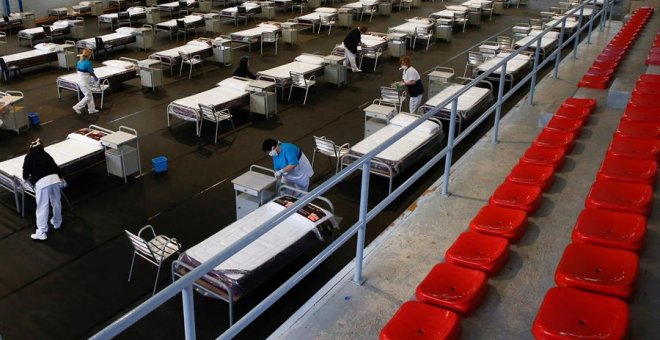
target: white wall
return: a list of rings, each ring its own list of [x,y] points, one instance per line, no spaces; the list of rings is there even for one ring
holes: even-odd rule
[[[23,7],[24,11],[30,11],[35,13],[36,18],[47,17],[49,9],[60,7],[64,7],[70,5],[77,5],[81,0],[23,0]],[[104,8],[108,6],[108,0],[102,0]],[[14,9],[12,6],[12,11],[18,11],[18,8]]]

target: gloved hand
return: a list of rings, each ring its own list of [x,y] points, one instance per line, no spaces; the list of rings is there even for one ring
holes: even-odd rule
[[[67,180],[61,179],[60,183],[60,187],[63,189],[67,187],[68,185],[69,184],[65,181]]]
[[[282,170],[278,170],[277,172],[276,170],[274,175],[276,178],[280,178],[281,177],[283,173]]]

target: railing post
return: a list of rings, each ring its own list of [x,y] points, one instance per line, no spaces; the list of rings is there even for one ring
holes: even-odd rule
[[[566,17],[565,16],[562,20],[557,50],[556,51],[556,55],[554,68],[553,73],[553,78],[557,79],[558,78],[559,66],[560,65],[562,48],[564,38],[565,30]]]
[[[505,77],[507,69],[507,63],[504,63],[501,68],[497,97],[497,104],[494,121],[494,130],[491,142],[496,145],[499,141],[499,124],[501,115],[501,111],[503,103],[502,101],[505,83]]]
[[[595,16],[593,11],[592,9],[592,14],[589,20],[588,31],[587,40],[587,44],[591,44],[591,38],[593,23]],[[595,4],[595,0],[593,0],[593,4],[594,4],[593,8],[596,8]],[[606,2],[605,0],[604,2]]]
[[[599,26],[599,30],[602,32],[603,30],[604,32],[605,22],[607,15],[608,1],[606,0],[603,3],[603,7],[601,11]]]
[[[579,45],[580,37],[582,26],[582,22],[583,12],[584,6],[582,6],[581,5],[578,19],[578,23],[576,31],[575,36],[573,52],[573,59],[577,59],[578,45]]]
[[[538,40],[537,40],[535,52],[534,57],[534,62],[532,72],[532,76],[530,86],[530,90],[528,103],[529,105],[533,105],[533,100],[535,92],[536,80],[538,71],[538,67],[540,50],[540,46],[542,38],[542,36],[537,36]]]
[[[182,290],[182,302],[184,321],[184,331],[186,340],[196,340],[195,322],[194,305],[194,301],[192,285],[191,285]]]
[[[445,196],[449,196],[448,188],[449,182],[452,159],[454,144],[455,130],[457,110],[458,96],[452,100],[448,134],[448,140],[447,144],[449,149],[445,157],[445,164],[443,184],[441,195]]]
[[[359,210],[359,224],[360,224],[357,235],[355,266],[355,270],[353,282],[358,285],[362,285],[365,281],[362,277],[363,256],[366,234],[366,229],[368,206],[369,187],[370,169],[371,162],[369,160],[362,165],[362,171],[361,192]]]
[[[612,19],[613,7],[612,9],[614,2],[613,0],[612,3],[607,7],[609,7],[608,10],[608,20],[611,21]],[[603,2],[608,1],[606,0]]]

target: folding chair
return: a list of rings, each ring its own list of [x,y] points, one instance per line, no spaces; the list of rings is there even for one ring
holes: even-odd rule
[[[413,43],[413,49],[415,48],[416,42],[419,39],[425,40],[427,41],[426,48],[427,52],[429,47],[429,46],[433,38],[433,33],[425,27],[417,26],[419,27],[415,27],[415,33]]]
[[[189,79],[191,78],[192,72],[195,65],[203,63],[202,62],[202,58],[198,55],[193,55],[192,57],[188,54],[182,51],[178,51],[181,58],[180,72],[179,76],[181,76],[184,63],[189,65]]]
[[[212,122],[216,124],[214,142],[214,144],[217,144],[217,137],[220,123],[223,121],[228,120],[232,123],[232,129],[236,129],[235,128],[232,115],[227,108],[216,112],[215,106],[211,105],[198,104],[199,106],[201,117],[202,118],[199,127],[198,136],[201,136],[201,132],[203,124],[205,120]]]
[[[315,162],[316,153],[318,152],[329,157],[332,164],[332,159],[335,158],[335,173],[337,173],[339,169],[339,161],[342,156],[348,153],[350,147],[350,143],[345,143],[341,145],[338,145],[333,141],[323,136],[320,137],[314,136],[314,142],[315,142],[312,161],[312,169]]]
[[[318,18],[320,18],[319,27],[317,34],[320,34],[320,32],[323,26],[327,26],[328,28],[328,36],[330,35],[332,27],[333,26],[335,22],[334,18],[329,15],[322,15]]]
[[[305,95],[303,103],[305,105],[309,89],[311,86],[315,85],[315,79],[314,75],[313,75],[306,79],[302,73],[290,71],[290,75],[292,82],[291,86],[288,100],[290,100],[292,93],[294,87],[301,88],[305,89]]]
[[[275,53],[277,56],[278,50],[278,41],[279,37],[277,33],[278,32],[270,31],[266,31],[262,32],[260,44],[261,44],[261,53],[263,56],[263,51],[264,43],[274,43],[275,47]]]
[[[156,235],[152,225],[147,225],[139,230],[138,234],[136,235],[125,229],[125,232],[134,249],[133,255],[129,272],[128,281],[129,283],[131,281],[136,255],[141,257],[158,268],[157,271],[152,296],[155,292],[157,287],[160,270],[164,261],[174,254],[179,253],[181,246],[175,238],[170,238],[163,235]],[[152,238],[148,241],[143,237],[143,232],[151,230]]]
[[[464,77],[468,77],[468,69],[470,75],[472,74],[473,70],[484,62],[484,56],[481,52],[475,51],[469,51],[468,54],[468,59],[466,64],[464,73]]]
[[[374,59],[374,71],[375,73],[377,67],[379,58],[381,57],[383,53],[381,48],[375,50],[372,48],[363,48],[362,53],[360,57],[360,61],[359,66],[361,70],[362,68],[362,63],[364,58],[373,59]]]

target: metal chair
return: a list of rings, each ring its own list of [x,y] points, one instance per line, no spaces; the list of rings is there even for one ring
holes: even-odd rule
[[[462,32],[464,32],[468,22],[468,13],[467,11],[461,12],[456,12],[455,10],[454,15],[454,24],[461,25],[462,25]]]
[[[466,64],[464,73],[464,77],[468,77],[468,70],[470,70],[469,74],[471,75],[474,69],[480,65],[486,60],[484,60],[484,56],[481,52],[475,51],[469,51],[468,54],[468,59]]]
[[[411,0],[401,0],[398,4],[399,10],[402,10],[403,8],[407,8],[409,12],[410,11],[412,6],[413,1]]]
[[[248,19],[251,17],[255,18],[254,17],[254,13],[252,12],[248,12],[246,7],[244,6],[237,6],[236,23],[237,26],[240,19],[244,19],[245,23],[245,25],[247,25]]]
[[[102,80],[96,84],[94,84],[91,88],[93,94],[98,94],[101,96],[100,109],[104,108],[103,107],[105,92],[111,90],[111,88],[108,79],[104,79]]]
[[[133,255],[129,272],[128,281],[129,283],[131,281],[136,255],[141,257],[158,268],[157,271],[152,295],[155,294],[158,282],[158,279],[162,265],[166,260],[174,254],[180,252],[181,246],[175,238],[170,238],[163,235],[156,235],[152,225],[147,225],[139,230],[138,234],[136,235],[126,230],[125,232],[134,249]],[[142,234],[146,231],[151,231],[152,237],[151,239],[147,241]]]
[[[66,6],[67,10],[67,16],[70,17],[76,17],[81,15],[81,13],[79,10],[75,10],[72,6]]]
[[[214,144],[217,144],[217,138],[218,134],[219,126],[222,121],[229,120],[232,125],[232,129],[236,129],[235,128],[232,115],[227,108],[216,112],[215,106],[211,105],[198,104],[200,109],[201,121],[199,127],[198,136],[201,136],[201,132],[203,124],[205,120],[212,122],[216,124],[214,142]]]
[[[381,48],[380,48],[376,50],[372,48],[363,48],[360,58],[359,68],[362,69],[362,63],[364,58],[373,59],[374,59],[374,71],[375,73],[377,67],[379,58],[381,57],[383,53]]]
[[[191,25],[187,25],[183,19],[178,19],[176,20],[177,28],[177,40],[180,33],[184,33],[184,41],[187,41],[187,36],[189,31],[193,31],[196,29]]]
[[[108,44],[105,44],[102,38],[103,37],[98,36],[94,38],[95,40],[95,46],[96,44],[94,51],[95,54],[99,54],[99,52],[103,51],[104,56],[107,56],[107,51],[108,49],[112,49],[112,45]]]
[[[185,1],[178,1],[179,5],[179,9],[178,14],[179,17],[188,15],[189,13],[188,5],[187,1],[183,0]]]
[[[498,40],[496,40],[499,46],[500,50],[510,50],[513,45],[513,42],[511,37],[509,36],[497,36],[496,39]]]
[[[328,36],[330,35],[332,27],[335,23],[335,19],[332,16],[328,15],[320,15],[319,20],[320,18],[319,24],[319,28],[317,34],[320,34],[320,32],[323,26],[327,26],[328,28]]]
[[[12,66],[8,66],[3,58],[0,58],[0,71],[1,73],[0,78],[4,79],[7,83],[10,80],[12,71],[15,75],[20,75],[20,67],[16,65]]]
[[[541,19],[531,18],[529,20],[529,24],[532,30],[542,30],[544,29],[544,25],[542,20]]]
[[[491,21],[494,10],[494,6],[493,2],[482,2],[482,15],[484,14],[488,14],[489,16],[489,21],[490,19]]]
[[[117,23],[119,27],[126,25],[130,27],[132,24],[129,12],[118,12],[117,15]]]
[[[391,87],[382,86],[380,89],[380,102],[394,106],[398,113],[399,111],[400,113],[403,102],[406,100],[406,94],[404,91],[397,88]]]
[[[0,46],[1,50],[0,51],[3,55],[7,53],[7,36],[5,32],[0,32]]]
[[[302,73],[300,73],[291,71],[289,72],[292,82],[288,99],[290,101],[292,93],[294,87],[301,88],[305,89],[305,95],[304,99],[303,104],[306,104],[306,100],[308,95],[309,88],[315,84],[315,76],[313,75],[306,79]]]
[[[360,13],[360,21],[364,20],[363,19],[364,13],[369,14],[369,22],[371,22],[374,14],[377,12],[378,5],[376,4],[363,4]]]
[[[277,55],[278,51],[278,45],[279,35],[274,31],[263,31],[261,35],[261,42],[260,40],[261,48],[261,53],[263,56],[263,51],[264,43],[274,43],[275,47],[275,55]]]
[[[334,157],[335,161],[335,174],[339,171],[340,159],[343,155],[347,154],[350,148],[350,143],[345,143],[339,146],[333,141],[323,136],[320,137],[314,136],[314,141],[315,143],[313,153],[312,164],[312,168],[314,167],[315,157],[317,152],[318,152],[329,157],[332,165],[333,159]]]
[[[416,42],[419,39],[425,40],[427,41],[426,48],[427,52],[431,42],[433,39],[433,34],[430,30],[425,27],[420,26],[416,26],[418,27],[415,27],[415,33],[413,43],[413,49],[415,48]]]
[[[179,55],[181,58],[180,72],[179,76],[181,76],[184,63],[189,65],[189,79],[191,78],[192,72],[195,65],[203,63],[202,62],[202,58],[198,55],[193,55],[192,57],[188,54],[182,51],[178,51]]]
[[[52,26],[45,25],[43,26],[44,36],[52,42],[59,38],[63,38],[64,36],[62,32],[60,31],[53,31],[51,27]]]
[[[304,9],[306,8],[306,0],[292,0],[291,9],[292,7],[292,13],[296,8],[300,8],[300,13],[302,14]]]

